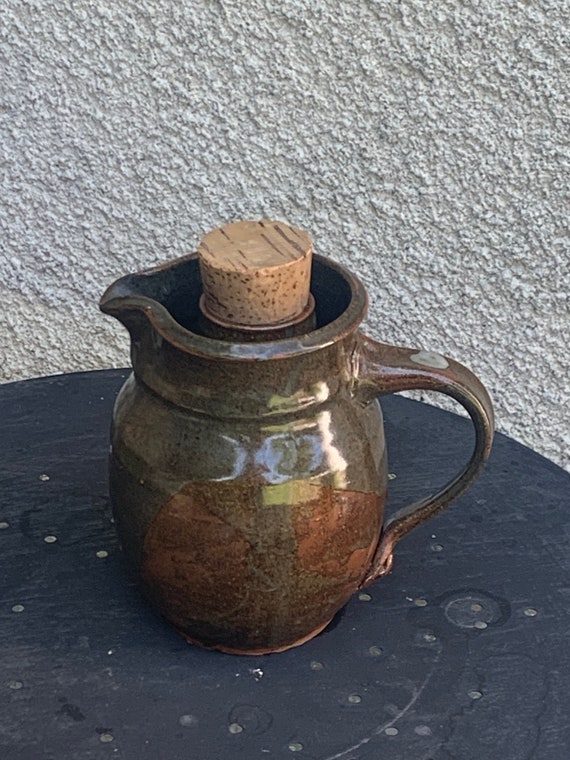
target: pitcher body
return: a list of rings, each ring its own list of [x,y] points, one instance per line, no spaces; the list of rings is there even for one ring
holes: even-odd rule
[[[130,331],[133,372],[118,396],[113,419],[110,474],[111,501],[121,542],[152,604],[188,641],[232,653],[253,654],[279,651],[299,644],[320,632],[355,592],[391,570],[395,543],[413,528],[437,514],[468,488],[489,455],[493,432],[493,415],[489,397],[478,379],[462,365],[434,352],[384,345],[364,336],[359,328],[368,304],[364,287],[353,274],[325,258],[315,255],[310,286],[315,305],[313,328],[288,337],[249,343],[201,335],[199,303],[203,290],[196,256],[188,256],[158,268],[117,280],[102,297],[101,310],[118,318]],[[475,451],[462,472],[437,493],[384,520],[387,473],[385,442],[378,396],[415,387],[441,391],[461,402],[475,425]]]

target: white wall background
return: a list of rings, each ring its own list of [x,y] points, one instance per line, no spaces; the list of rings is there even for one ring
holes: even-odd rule
[[[120,326],[97,312],[98,296],[115,277],[190,252],[207,229],[238,218],[276,217],[311,232],[318,249],[361,274],[372,296],[367,331],[383,341],[444,351],[472,367],[488,385],[497,404],[498,428],[568,467],[570,447],[569,328],[569,14],[566,0],[294,0],[4,0],[1,17],[1,287],[1,380],[10,381],[36,375],[128,364],[127,340]]]

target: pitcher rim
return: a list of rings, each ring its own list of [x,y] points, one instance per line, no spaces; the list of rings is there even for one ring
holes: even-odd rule
[[[181,325],[159,301],[150,297],[133,293],[124,295],[117,293],[126,282],[135,278],[149,276],[170,269],[187,261],[198,259],[197,253],[192,253],[137,273],[121,277],[107,288],[100,300],[99,307],[103,313],[113,316],[122,321],[120,314],[132,311],[143,312],[158,334],[165,340],[186,353],[214,359],[250,361],[261,361],[290,357],[319,350],[338,342],[356,330],[366,315],[368,304],[367,292],[359,278],[344,266],[322,255],[314,254],[313,263],[333,270],[346,281],[350,289],[350,301],[342,313],[333,320],[302,335],[282,339],[256,342],[232,342],[200,335]]]

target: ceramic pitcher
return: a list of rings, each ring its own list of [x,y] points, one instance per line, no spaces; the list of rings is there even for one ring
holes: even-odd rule
[[[110,460],[110,487],[115,520],[122,546],[139,574],[144,590],[157,610],[190,642],[231,653],[256,654],[280,651],[302,643],[319,633],[354,593],[390,571],[395,544],[413,528],[434,516],[468,488],[488,457],[493,437],[493,412],[486,389],[470,371],[451,359],[428,351],[383,345],[358,330],[367,308],[367,295],[360,281],[344,267],[315,255],[310,288],[316,304],[314,328],[299,335],[254,343],[217,339],[200,334],[199,301],[202,287],[197,257],[193,254],[157,268],[117,280],[103,295],[100,309],[120,320],[130,331],[133,372],[116,398]],[[448,394],[464,406],[474,423],[476,439],[473,455],[464,470],[441,491],[384,520],[387,479],[386,449],[379,396],[409,389],[428,389]]]

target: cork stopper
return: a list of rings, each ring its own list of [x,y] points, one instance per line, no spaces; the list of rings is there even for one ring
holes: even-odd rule
[[[245,221],[228,224],[209,232],[197,247],[204,290],[200,303],[201,311],[211,320],[221,325],[254,330],[294,324],[306,318],[315,306],[309,290],[313,246],[309,234],[281,222],[265,220],[259,222]]]

